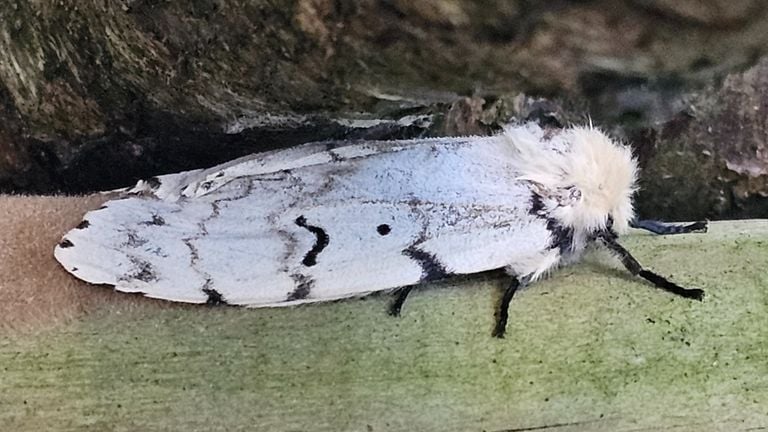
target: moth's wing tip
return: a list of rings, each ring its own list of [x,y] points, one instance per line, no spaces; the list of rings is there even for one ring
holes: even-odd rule
[[[102,266],[98,266],[98,261],[94,262],[94,260],[85,255],[88,251],[88,247],[82,247],[79,243],[80,238],[71,232],[66,234],[58,244],[54,247],[53,254],[54,258],[64,270],[76,278],[93,285],[116,285],[119,279],[119,275]]]

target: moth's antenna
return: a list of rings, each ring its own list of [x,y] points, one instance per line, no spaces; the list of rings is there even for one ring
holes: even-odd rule
[[[653,220],[633,220],[629,222],[629,227],[647,230],[655,234],[663,235],[693,233],[706,233],[708,229],[708,221],[699,221],[688,224],[669,224]]]
[[[704,291],[700,289],[687,289],[680,286],[653,272],[644,269],[634,257],[617,242],[617,235],[611,231],[606,230],[600,232],[597,236],[597,240],[603,244],[620,259],[625,268],[634,275],[642,277],[652,283],[657,287],[680,296],[701,301],[704,296]]]

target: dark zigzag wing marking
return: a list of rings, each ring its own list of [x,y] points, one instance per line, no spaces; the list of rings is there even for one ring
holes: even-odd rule
[[[422,269],[422,273],[421,282],[440,280],[445,279],[453,275],[434,255],[423,251],[419,249],[415,246],[411,246],[403,251],[402,253],[418,263]]]
[[[330,241],[330,238],[324,229],[318,226],[308,225],[305,216],[299,216],[295,221],[296,225],[306,229],[316,236],[316,241],[312,248],[305,256],[302,261],[302,264],[309,267],[317,264],[317,257],[328,245]]]

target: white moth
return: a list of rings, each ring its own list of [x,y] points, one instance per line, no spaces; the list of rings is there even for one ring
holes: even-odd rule
[[[391,311],[397,315],[412,285],[456,275],[503,268],[513,279],[501,302],[495,335],[503,336],[508,305],[515,291],[560,265],[576,262],[590,243],[599,242],[613,251],[630,271],[667,290],[686,297],[702,299],[702,290],[686,290],[643,268],[616,242],[617,235],[626,231],[633,219],[632,196],[636,188],[637,167],[631,151],[590,126],[549,131],[531,123],[509,127],[497,136],[381,141],[312,143],[289,149],[251,155],[216,167],[161,176],[141,182],[101,208],[87,213],[81,225],[66,234],[55,250],[55,257],[71,274],[90,283],[113,285],[117,290],[180,302],[272,307],[339,299],[402,287]],[[666,228],[650,224],[643,227],[659,232],[687,231],[705,228],[704,224]]]

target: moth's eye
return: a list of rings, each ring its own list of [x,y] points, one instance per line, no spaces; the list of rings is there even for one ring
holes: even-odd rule
[[[376,229],[379,234],[383,236],[388,235],[391,231],[391,227],[386,224],[382,224],[376,227]]]
[[[612,215],[609,215],[606,222],[606,228],[611,229],[612,229],[614,224],[614,220]]]

